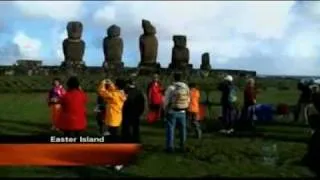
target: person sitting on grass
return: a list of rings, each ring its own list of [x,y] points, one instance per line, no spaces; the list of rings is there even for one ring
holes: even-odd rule
[[[117,79],[115,83],[113,83],[110,79],[106,79],[101,82],[98,88],[98,93],[104,100],[107,105],[105,110],[106,112],[104,121],[107,127],[110,134],[109,138],[111,142],[116,142],[120,140],[119,135],[119,131],[122,121],[122,110],[124,103],[126,100],[126,95],[123,89],[124,89],[125,85],[125,81],[121,79]],[[115,168],[117,170],[121,170],[123,167],[123,165],[116,165],[111,167]]]
[[[48,104],[50,108],[51,112],[52,127],[50,128],[53,130],[58,130],[56,126],[56,124],[60,115],[61,106],[59,102],[61,98],[65,93],[65,90],[61,84],[61,80],[59,78],[55,78],[54,80],[53,78],[52,86],[53,86],[49,92],[48,99]]]
[[[201,139],[202,133],[200,122],[200,109],[199,105],[200,97],[200,92],[197,87],[195,83],[190,83],[189,87],[190,89],[190,104],[188,110],[188,118],[190,123],[191,121],[193,128],[194,126],[196,137],[199,139]]]
[[[62,131],[64,132],[64,136],[69,137],[79,137],[81,132],[85,130],[87,126],[86,109],[87,101],[87,97],[84,91],[80,88],[80,84],[78,78],[73,76],[68,79],[67,84],[67,90],[66,94],[62,97],[60,101],[61,105],[61,115],[58,122],[58,128]]]

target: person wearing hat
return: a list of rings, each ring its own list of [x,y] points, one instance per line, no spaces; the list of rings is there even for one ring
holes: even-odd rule
[[[131,76],[127,82],[127,87],[125,88],[125,92],[127,95],[127,99],[124,103],[122,111],[123,115],[122,128],[122,132],[121,132],[123,140],[127,142],[131,142],[138,143],[140,142],[140,119],[145,109],[145,99],[144,95],[141,90],[136,87],[135,79],[134,81],[135,76]]]
[[[237,117],[236,112],[235,105],[234,107],[236,100],[237,102],[236,90],[235,86],[233,84],[233,78],[231,75],[227,75],[224,77],[224,81],[220,84],[218,88],[221,92],[221,97],[222,115],[222,124],[223,128],[220,132],[229,134],[233,132],[234,130],[234,123]]]

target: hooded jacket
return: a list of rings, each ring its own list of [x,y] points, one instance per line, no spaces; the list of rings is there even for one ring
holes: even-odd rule
[[[119,127],[121,125],[122,119],[122,111],[123,105],[126,99],[126,96],[124,92],[116,88],[114,84],[111,84],[108,89],[105,88],[105,84],[101,82],[98,88],[98,93],[104,100],[107,105],[106,108],[105,122],[107,126],[115,127]]]

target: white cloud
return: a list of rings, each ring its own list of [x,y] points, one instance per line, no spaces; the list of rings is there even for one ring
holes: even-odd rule
[[[115,8],[111,6],[107,6],[103,7],[104,8],[98,10],[94,15],[94,21],[100,23],[98,22],[102,22],[115,21],[116,13]]]
[[[172,38],[173,34],[181,34],[187,36],[191,62],[195,67],[199,67],[202,53],[209,51],[213,67],[256,69],[265,74],[271,73],[300,74],[306,74],[310,73],[319,74],[320,58],[320,33],[320,15],[320,2],[268,1],[176,1],[165,2],[161,1],[108,1],[97,5],[87,1],[85,7],[81,1],[74,1],[70,2],[64,1],[58,2],[31,1],[27,2],[13,2],[22,12],[26,16],[60,21],[53,33],[48,35],[53,37],[49,43],[53,44],[52,57],[63,61],[62,42],[66,36],[65,21],[77,18],[85,23],[84,34],[89,34],[88,37],[99,36],[94,38],[99,39],[99,46],[105,32],[105,28],[112,24],[118,24],[122,29],[122,36],[125,46],[124,59],[126,64],[135,65],[139,59],[138,38],[142,32],[141,19],[149,19],[157,29],[157,35],[159,42],[158,59],[165,68],[170,62],[171,58]],[[84,8],[88,11],[93,12],[90,20],[83,13]],[[85,53],[91,56],[96,52],[102,53],[101,48],[95,52]],[[93,45],[88,42],[89,37],[86,42],[88,47]],[[91,57],[85,58],[89,61]],[[89,62],[86,64],[95,64]]]
[[[42,42],[39,40],[38,39],[27,36],[24,32],[17,32],[14,37],[12,42],[18,46],[21,58],[26,59],[39,59],[42,45]]]
[[[67,33],[68,32],[64,31],[63,32],[59,34],[58,41],[57,45],[56,56],[59,61],[64,61],[64,56],[62,48],[62,43],[65,38],[67,38]]]
[[[309,18],[312,18],[314,20],[320,20],[320,2],[318,1],[309,1],[305,2],[300,2],[303,7],[303,14]]]
[[[14,5],[19,8],[24,15],[28,17],[43,18],[51,18],[55,20],[62,21],[75,20],[73,19],[81,18],[81,16],[83,12],[83,6],[82,8],[83,2],[81,1],[13,1]]]
[[[282,39],[291,20],[290,10],[294,3],[290,1],[274,2],[255,2],[207,1],[170,1],[170,3],[162,1],[141,1],[127,2],[117,1],[103,7],[97,11],[93,17],[95,22],[101,25],[116,23],[121,24],[123,29],[128,28],[133,31],[127,31],[127,34],[123,34],[123,38],[138,37],[141,33],[141,19],[148,19],[155,25],[158,30],[159,48],[159,55],[158,59],[162,62],[162,65],[166,66],[171,55],[171,50],[165,52],[160,49],[164,49],[169,50],[172,46],[172,42],[168,44],[173,34],[185,34],[188,38],[188,46],[190,49],[191,61],[199,68],[201,54],[206,51],[217,57],[217,59],[223,59],[219,63],[230,63],[229,59],[233,59],[237,58],[250,56],[258,41],[262,41],[266,39]],[[247,38],[247,34],[256,39],[254,40]],[[123,18],[127,19],[127,24],[122,23]],[[132,30],[133,27],[138,30]],[[136,51],[139,48],[135,47]]]

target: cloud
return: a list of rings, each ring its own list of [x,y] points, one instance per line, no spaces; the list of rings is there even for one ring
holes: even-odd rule
[[[195,67],[199,67],[202,53],[209,51],[213,67],[218,68],[249,69],[265,74],[320,74],[318,68],[320,64],[320,34],[320,2],[294,1],[177,1],[166,2],[162,1],[108,1],[102,2],[60,1],[49,2],[39,1],[20,2],[15,1],[6,4],[4,20],[9,19],[16,22],[24,21],[10,25],[12,30],[4,25],[9,23],[0,24],[0,33],[17,37],[16,30],[20,32],[20,43],[24,36],[39,42],[40,47],[45,50],[40,52],[51,51],[46,55],[46,62],[50,60],[53,64],[57,64],[57,60],[63,60],[62,47],[62,41],[66,36],[65,26],[67,21],[76,19],[84,22],[84,39],[87,44],[85,59],[87,64],[100,66],[103,54],[101,48],[102,40],[106,33],[106,28],[114,23],[121,27],[121,33],[124,43],[124,50],[123,59],[126,65],[135,66],[139,63],[140,59],[138,43],[138,38],[142,34],[141,19],[148,19],[156,26],[159,44],[158,60],[164,68],[171,62],[171,50],[173,46],[172,36],[176,34],[186,35],[188,40],[187,45],[190,51],[190,61]],[[9,47],[13,49],[9,54],[14,55],[19,54],[37,54],[35,50],[31,53],[22,52],[21,44],[13,43],[8,43],[0,47]],[[36,32],[41,30],[34,28],[34,32],[31,27],[25,28],[29,23],[42,25],[48,29],[48,36]],[[1,37],[0,43],[9,42]],[[25,33],[31,35],[32,31],[33,38],[28,37]],[[26,16],[30,19],[22,19]],[[34,45],[32,49],[38,49]],[[6,12],[14,14],[13,16]]]
[[[171,1],[170,3],[158,1],[157,2],[143,1],[127,2],[117,1],[112,3],[108,3],[105,7],[101,7],[93,16],[94,22],[99,25],[105,27],[114,23],[119,24],[122,28],[124,41],[130,41],[135,40],[136,42],[129,45],[131,50],[138,52],[138,47],[137,39],[142,32],[141,25],[141,19],[149,19],[156,27],[158,32],[157,36],[159,40],[159,55],[158,59],[165,67],[171,59],[172,35],[177,34],[185,34],[188,38],[188,47],[190,48],[191,62],[198,68],[200,64],[201,53],[208,51],[211,55],[211,59],[216,59],[221,63],[233,63],[230,61],[239,58],[249,57],[254,54],[253,50],[258,50],[256,48],[260,41],[271,39],[283,39],[293,18],[290,14],[291,9],[295,3],[291,1],[271,2],[266,1],[260,2],[248,2],[197,1]]]
[[[83,3],[82,1],[13,1],[14,4],[25,16],[33,18],[50,18],[54,20],[61,21],[66,21],[81,18],[84,12],[83,5],[82,7]]]
[[[20,51],[18,45],[15,44],[11,42],[6,42],[5,45],[0,46],[0,63],[3,65],[12,65],[16,61],[19,56],[20,58]]]
[[[14,37],[13,39],[13,43],[18,46],[18,47],[20,54],[21,57],[19,58],[28,59],[40,59],[41,55],[40,55],[42,43],[40,40],[28,36],[23,32],[17,32]]]

